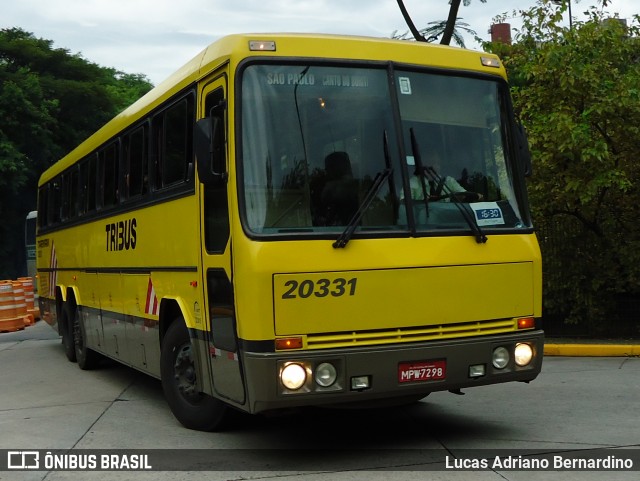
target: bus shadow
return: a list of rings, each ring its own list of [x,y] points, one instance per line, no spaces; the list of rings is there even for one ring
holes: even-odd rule
[[[222,434],[236,439],[249,438],[252,446],[256,441],[261,445],[276,449],[353,450],[356,446],[359,450],[400,449],[443,449],[451,443],[463,445],[478,439],[508,439],[514,435],[514,427],[508,424],[498,424],[464,413],[447,403],[447,398],[439,392],[420,401],[397,406],[366,408],[342,408],[308,407],[252,415],[232,409]],[[110,359],[104,357],[97,368],[105,378],[130,379],[129,387],[119,396],[124,399],[145,400],[166,406],[166,415],[172,417],[170,423],[179,426],[166,405],[160,381]],[[58,350],[64,358],[62,346],[58,344],[48,348]]]
[[[493,423],[484,422],[481,418],[473,417],[453,411],[445,405],[428,399],[407,405],[384,408],[340,409],[318,408],[302,408],[295,411],[253,416],[242,413],[235,413],[229,430],[236,432],[262,432],[271,444],[294,447],[344,449],[349,450],[356,446],[360,449],[398,448],[400,446],[425,449],[442,449],[444,442],[470,440],[487,437],[508,436],[511,431],[509,426],[497,426]]]

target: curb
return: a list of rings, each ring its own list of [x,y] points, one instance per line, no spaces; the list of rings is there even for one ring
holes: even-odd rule
[[[566,344],[555,343],[544,345],[544,356],[573,356],[596,357],[636,357],[640,356],[640,344],[571,344],[573,343]]]

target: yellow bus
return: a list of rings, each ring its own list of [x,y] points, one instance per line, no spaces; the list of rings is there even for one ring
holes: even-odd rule
[[[202,430],[219,429],[230,407],[250,413],[313,405],[351,406],[410,402],[435,392],[513,381],[531,381],[539,374],[542,362],[541,297],[541,259],[528,208],[525,179],[530,163],[525,137],[513,115],[504,67],[494,55],[435,45],[382,39],[320,35],[232,35],[221,38],[42,174],[39,184],[37,253],[41,310],[61,335],[66,357],[88,370],[104,355],[160,379],[173,414],[186,427]]]

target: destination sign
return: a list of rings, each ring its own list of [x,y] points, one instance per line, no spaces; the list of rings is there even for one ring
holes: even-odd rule
[[[364,75],[351,75],[347,74],[341,75],[337,74],[321,75],[298,73],[270,72],[265,74],[266,81],[268,85],[281,85],[285,86],[296,85],[323,86],[349,88],[365,88],[369,87],[369,78]]]

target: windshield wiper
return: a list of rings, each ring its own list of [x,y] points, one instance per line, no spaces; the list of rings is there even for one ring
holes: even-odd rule
[[[351,219],[342,233],[332,244],[333,248],[344,248],[352,237],[361,219],[373,200],[374,200],[383,184],[391,175],[392,171],[389,153],[387,133],[385,129],[383,133],[383,143],[386,168],[382,172],[378,172],[375,177],[373,183],[367,192],[363,200],[358,209]]]
[[[421,187],[423,196],[423,200],[425,205],[426,217],[429,218],[429,195],[427,191],[424,173],[427,172],[422,162],[420,151],[415,134],[413,128],[409,128],[410,135],[411,145],[414,157],[414,161],[416,166]]]
[[[455,194],[446,184],[445,179],[438,174],[433,167],[430,166],[425,168],[425,172],[429,179],[433,181],[443,188],[446,196],[450,198],[452,203],[456,206],[473,233],[477,243],[486,243],[488,239],[478,224],[473,213],[468,205],[461,202]]]
[[[426,185],[424,179],[425,174],[433,182],[445,189],[445,192],[456,206],[473,233],[477,243],[486,243],[488,239],[477,223],[473,214],[468,206],[460,203],[458,199],[446,184],[445,179],[438,174],[432,166],[426,167],[422,164],[420,150],[412,127],[410,130],[411,143],[415,161],[417,166],[425,200],[425,205],[428,210],[428,204],[426,192]]]

